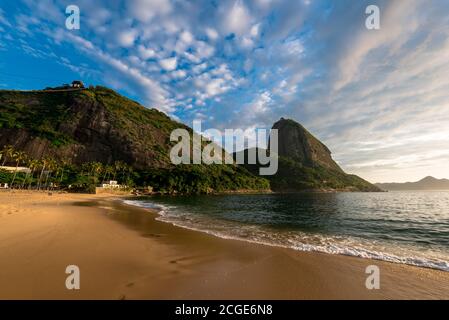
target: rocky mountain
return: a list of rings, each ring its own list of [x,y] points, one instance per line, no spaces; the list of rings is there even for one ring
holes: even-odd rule
[[[449,179],[437,179],[433,177],[429,176],[416,182],[396,183],[378,183],[375,185],[383,190],[391,191],[412,190],[449,190]]]
[[[23,151],[32,159],[52,158],[57,161],[66,161],[80,168],[83,164],[97,162],[110,166],[117,161],[121,161],[132,167],[136,173],[136,184],[157,186],[169,192],[207,192],[248,189],[252,190],[269,189],[268,181],[253,175],[242,167],[235,165],[184,165],[176,166],[171,163],[169,155],[172,147],[176,142],[170,142],[170,134],[174,129],[183,128],[192,133],[191,128],[172,120],[165,114],[155,109],[148,109],[108,88],[98,86],[82,90],[58,90],[22,91],[0,90],[0,148],[6,145],[12,145],[16,151]],[[8,159],[9,164],[15,166],[13,159]],[[73,169],[78,172],[82,169]]]
[[[334,191],[359,191],[378,192],[382,190],[370,183],[355,175],[346,174],[331,157],[331,152],[328,148],[301,125],[293,120],[282,118],[274,124],[272,129],[278,129],[278,153],[279,167],[276,174],[272,176],[266,176],[270,181],[271,188],[275,191],[286,192],[291,192],[307,190]],[[259,172],[260,164],[244,166],[255,175]],[[244,155],[247,159],[248,150],[243,150]],[[237,153],[233,155],[237,158]]]
[[[91,90],[46,92],[46,91],[23,92],[13,91],[0,91],[0,145],[13,145],[17,149],[24,151],[32,157],[38,159],[47,156],[71,159],[73,163],[78,164],[94,161],[105,163],[121,160],[139,169],[150,167],[167,167],[171,161],[168,156],[170,145],[169,140],[170,132],[176,128],[185,126],[172,120],[164,114],[154,109],[147,109],[137,103],[119,95],[110,89],[99,87]]]
[[[282,157],[288,158],[305,166],[314,167],[321,166],[328,169],[341,172],[343,171],[333,159],[332,159],[330,150],[320,141],[316,138],[301,125],[293,120],[282,118],[273,125],[272,129],[277,129],[279,137],[278,148],[278,154]]]

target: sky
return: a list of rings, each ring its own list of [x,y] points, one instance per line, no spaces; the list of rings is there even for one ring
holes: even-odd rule
[[[280,117],[291,118],[302,124],[329,147],[335,159],[345,171],[356,174],[372,182],[415,181],[429,175],[449,179],[449,1],[435,0],[358,0],[219,0],[125,0],[79,0],[0,0],[0,89],[38,89],[70,82],[78,78],[88,84],[108,86],[150,108],[156,108],[191,127],[194,119],[203,120],[203,128],[252,130],[256,128],[270,128]],[[380,30],[370,30],[365,27],[367,5],[377,5],[380,10]],[[80,30],[66,29],[66,8],[70,4],[80,8]]]

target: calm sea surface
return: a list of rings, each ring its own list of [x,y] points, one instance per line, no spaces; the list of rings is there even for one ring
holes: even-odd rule
[[[171,197],[151,197],[138,200],[127,200],[127,204],[160,209],[161,215],[158,219],[175,225],[208,233],[224,238],[230,238],[305,251],[315,251],[371,258],[432,268],[449,271],[449,191],[423,192],[355,193],[338,193],[243,195],[189,196]]]

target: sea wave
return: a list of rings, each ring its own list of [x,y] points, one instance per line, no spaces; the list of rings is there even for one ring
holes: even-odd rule
[[[285,231],[273,230],[262,226],[243,224],[232,221],[214,219],[203,215],[193,214],[174,206],[170,206],[141,200],[124,200],[124,204],[157,210],[159,216],[156,220],[194,231],[206,233],[220,238],[244,241],[259,244],[293,249],[298,251],[315,252],[364,258],[434,269],[449,272],[449,261],[438,255],[431,257],[425,256],[412,248],[394,246],[373,240],[369,241],[352,237],[306,233],[299,231]]]

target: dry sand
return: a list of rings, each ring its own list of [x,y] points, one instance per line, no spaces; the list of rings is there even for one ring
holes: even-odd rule
[[[449,272],[445,272],[377,261],[325,254],[297,252],[292,250],[221,239],[205,234],[175,227],[155,220],[156,214],[150,211],[125,205],[118,199],[107,195],[96,196],[90,195],[54,194],[4,191],[0,193],[0,299],[392,299],[449,298]],[[381,290],[367,290],[365,286],[365,268],[373,263],[381,269]],[[73,291],[65,289],[66,267],[73,264],[79,266],[81,273],[81,289]]]

